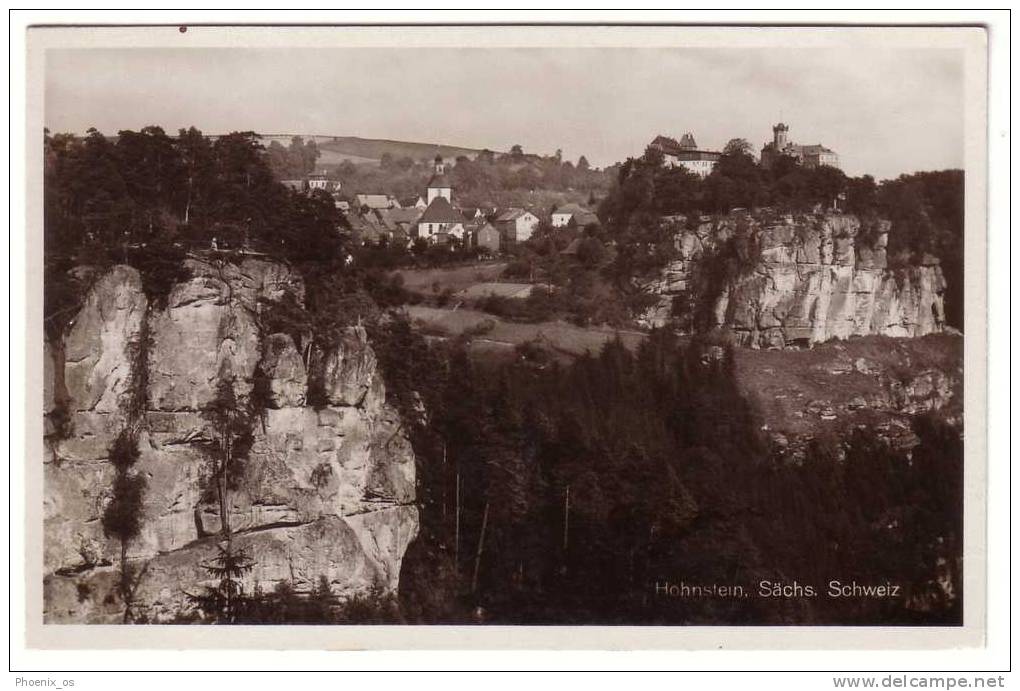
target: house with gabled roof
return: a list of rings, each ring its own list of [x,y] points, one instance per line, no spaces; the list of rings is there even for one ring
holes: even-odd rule
[[[592,225],[599,225],[599,220],[596,214],[577,204],[569,203],[556,208],[551,215],[551,223],[552,227],[566,227],[572,224],[577,227],[583,228]]]
[[[471,246],[482,250],[486,250],[494,254],[498,254],[500,250],[500,243],[502,239],[499,232],[496,227],[489,223],[483,223],[471,231]]]
[[[399,200],[401,208],[407,209],[416,208],[422,211],[427,207],[427,201],[420,195],[403,198]]]
[[[502,236],[503,240],[510,243],[526,241],[530,238],[541,221],[536,215],[526,209],[513,207],[501,211],[495,218],[493,223]]]
[[[399,202],[394,198],[385,194],[355,194],[355,207],[360,210],[365,207],[371,210],[399,207]]]

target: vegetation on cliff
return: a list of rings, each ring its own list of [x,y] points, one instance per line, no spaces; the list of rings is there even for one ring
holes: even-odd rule
[[[921,263],[928,254],[940,259],[948,283],[946,305],[948,323],[962,328],[963,302],[964,173],[959,170],[921,172],[878,183],[869,175],[851,179],[838,169],[824,166],[811,169],[800,166],[794,158],[782,157],[769,169],[757,164],[744,140],[734,140],[726,147],[712,173],[703,179],[681,167],[663,167],[661,153],[650,148],[642,157],[628,159],[619,169],[618,178],[600,207],[600,214],[611,238],[621,250],[614,263],[615,274],[628,277],[653,274],[677,256],[673,240],[678,223],[696,223],[701,215],[727,214],[734,209],[769,209],[775,213],[800,213],[835,207],[862,218],[867,225],[877,217],[892,220],[888,250],[891,268]]]

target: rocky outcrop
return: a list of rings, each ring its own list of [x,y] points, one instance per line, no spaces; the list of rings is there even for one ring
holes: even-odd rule
[[[676,235],[676,248],[681,258],[667,266],[658,280],[647,287],[663,299],[645,317],[649,324],[663,325],[670,317],[674,296],[684,296],[694,303],[708,303],[715,325],[731,331],[739,344],[757,348],[807,344],[870,334],[913,337],[941,331],[944,324],[943,301],[945,282],[937,260],[927,256],[920,264],[890,270],[886,255],[889,224],[883,221],[865,229],[856,217],[843,215],[818,215],[767,217],[760,214],[708,219]],[[718,273],[713,282],[706,274],[714,271]],[[738,270],[725,273],[727,263]]]
[[[316,355],[312,368],[312,376],[328,402],[333,405],[348,406],[360,406],[375,384],[376,372],[376,361],[374,353],[368,345],[367,334],[362,326],[346,328],[339,336],[335,345]]]
[[[308,381],[305,365],[290,336],[286,334],[277,333],[269,336],[264,340],[261,366],[261,382],[266,390],[266,403],[269,407],[278,409],[288,407],[303,406],[306,400]]]
[[[87,462],[105,458],[110,443],[127,421],[127,410],[140,404],[141,392],[133,390],[138,371],[138,355],[143,345],[147,303],[137,270],[119,265],[94,282],[62,345],[63,365],[58,373],[54,368],[52,390],[63,390],[71,435],[58,441],[56,454],[67,461]]]
[[[133,612],[147,621],[167,621],[191,608],[188,594],[200,591],[208,577],[202,566],[217,551],[220,511],[210,487],[206,444],[218,434],[205,412],[223,378],[231,380],[240,403],[260,405],[252,420],[252,446],[236,476],[228,507],[236,544],[248,550],[256,563],[244,585],[268,592],[285,579],[299,591],[312,589],[323,575],[339,597],[381,589],[395,591],[404,551],[417,532],[414,455],[396,411],[385,403],[385,389],[364,329],[354,327],[338,335],[338,346],[323,356],[324,406],[307,406],[309,381],[302,358],[289,335],[259,333],[262,300],[278,300],[285,293],[303,301],[302,279],[283,264],[249,259],[238,265],[189,260],[189,278],[172,287],[165,309],[149,308],[135,270],[118,266],[96,281],[66,341],[67,364],[60,369],[52,358],[52,376],[67,379],[73,422],[66,436],[50,435],[45,463],[45,605],[47,622],[115,622],[124,610],[116,587],[120,545],[103,534],[102,515],[111,495],[114,470],[107,457],[112,440],[129,424],[136,433],[141,457],[131,471],[146,479],[141,534],[128,545],[128,560],[139,576]]]

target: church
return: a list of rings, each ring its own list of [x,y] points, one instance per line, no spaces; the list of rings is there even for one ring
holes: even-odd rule
[[[463,240],[465,217],[451,205],[453,186],[445,172],[445,165],[441,155],[436,155],[434,162],[434,172],[427,185],[426,196],[427,206],[417,222],[417,237],[426,239],[432,242],[445,242],[451,237]]]

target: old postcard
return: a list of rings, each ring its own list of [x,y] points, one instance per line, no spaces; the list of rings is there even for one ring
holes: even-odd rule
[[[956,647],[982,645],[985,621],[985,360],[986,36],[982,28],[490,26],[34,27],[28,37],[29,353],[32,359],[26,466],[28,632],[35,647],[556,648]]]

